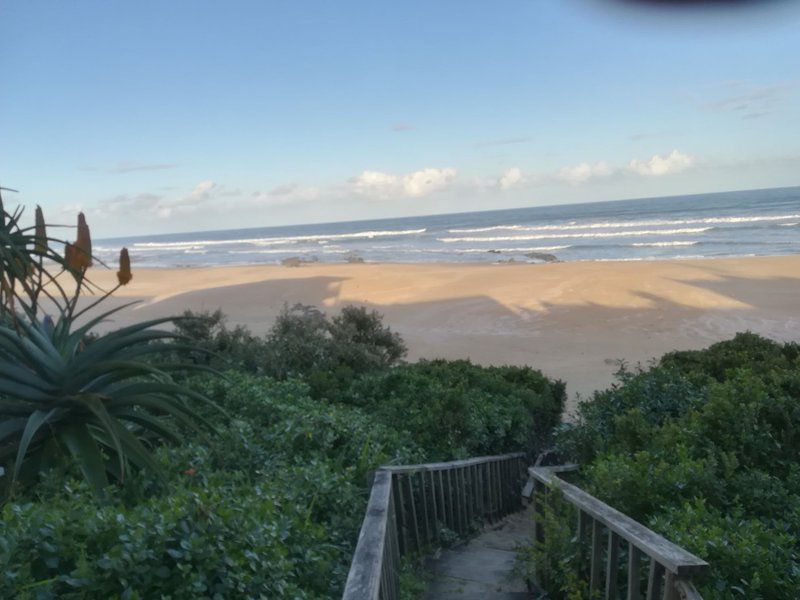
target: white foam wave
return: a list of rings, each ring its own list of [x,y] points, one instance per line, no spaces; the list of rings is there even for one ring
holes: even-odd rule
[[[178,242],[135,242],[132,247],[139,248],[178,249],[182,247],[196,247],[249,244],[260,246],[312,241],[322,241],[352,239],[371,239],[381,237],[412,235],[426,233],[426,228],[409,230],[367,231],[341,234],[317,235],[305,235],[270,238],[254,238],[227,240],[198,240]]]
[[[689,228],[662,230],[643,230],[616,232],[592,233],[573,233],[551,234],[523,235],[487,237],[453,237],[439,238],[437,240],[445,243],[464,242],[486,242],[509,241],[519,241],[545,239],[592,238],[607,238],[641,236],[650,235],[680,235],[697,233],[701,233],[710,230],[712,227],[704,227],[700,228]]]
[[[235,255],[244,254],[300,254],[313,252],[313,249],[282,248],[275,249],[261,249],[239,250],[231,250],[227,251],[227,254]]]
[[[697,241],[670,241],[670,242],[636,243],[632,243],[631,246],[638,247],[663,247],[686,246],[693,246],[697,244]]]
[[[524,252],[544,252],[561,250],[571,248],[571,245],[560,245],[556,246],[523,247],[509,248],[493,248],[489,249],[485,248],[476,248],[460,249],[456,252],[467,253],[486,253],[491,250],[495,252],[515,252],[519,253]]]
[[[713,217],[698,219],[651,220],[604,222],[591,222],[580,224],[573,221],[567,224],[555,225],[528,226],[520,225],[500,225],[488,227],[470,228],[459,228],[449,229],[447,233],[479,233],[493,231],[551,231],[593,229],[611,229],[650,226],[667,226],[705,224],[733,224],[763,222],[768,222],[800,218],[800,214],[791,214],[789,215],[737,216],[725,217]]]
[[[597,258],[581,259],[576,262],[643,262],[648,261],[681,260],[692,260],[705,259],[710,257],[699,255],[680,255],[670,256],[666,258],[662,256],[632,257],[620,258]],[[744,256],[755,256],[753,255],[741,255]]]

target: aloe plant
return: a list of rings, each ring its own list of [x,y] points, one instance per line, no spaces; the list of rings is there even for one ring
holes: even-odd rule
[[[176,382],[170,374],[175,369],[205,368],[192,365],[171,365],[167,360],[156,366],[155,358],[186,346],[174,332],[153,328],[173,322],[173,318],[150,320],[87,339],[101,322],[128,305],[103,312],[78,327],[77,320],[131,280],[130,260],[126,249],[121,252],[117,286],[106,292],[99,291],[96,300],[78,311],[79,297],[91,286],[85,273],[92,264],[90,231],[82,214],[78,218],[78,239],[73,245],[46,237],[44,219],[38,208],[35,228],[23,229],[19,224],[22,211],[6,212],[0,199],[0,426],[0,467],[0,478],[10,474],[12,482],[71,455],[86,479],[99,491],[112,480],[123,484],[131,467],[159,471],[147,447],[152,440],[180,442],[180,425],[195,428],[211,425],[199,416],[192,403],[211,403],[207,398]],[[47,307],[55,311],[55,319],[43,314],[41,298],[48,299]],[[53,242],[64,243],[64,256],[52,250]],[[61,282],[71,280],[72,292]]]

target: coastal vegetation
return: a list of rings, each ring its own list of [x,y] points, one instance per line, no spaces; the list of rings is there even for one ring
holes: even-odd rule
[[[696,583],[704,598],[725,599],[782,599],[796,597],[800,582],[800,344],[780,344],[748,332],[704,350],[669,353],[647,370],[620,372],[618,385],[598,393],[580,406],[575,424],[562,426],[555,441],[561,460],[573,460],[582,464],[576,483],[609,504],[709,562],[710,573]],[[530,564],[548,583],[552,597],[584,598],[586,591],[577,581],[578,546],[570,533],[574,515],[563,505],[547,520],[546,548],[531,549]]]
[[[147,321],[109,333],[95,335],[94,328],[123,307],[92,314],[94,310],[118,288],[129,283],[132,277],[127,249],[121,249],[117,288],[99,292],[95,301],[81,304],[82,294],[96,289],[86,275],[93,263],[91,235],[83,213],[78,215],[76,242],[72,243],[49,237],[43,213],[37,207],[34,226],[21,227],[22,208],[7,212],[0,201],[0,414],[0,462],[9,466],[0,466],[0,493],[12,497],[25,480],[32,480],[70,458],[97,493],[101,493],[111,480],[123,484],[132,467],[159,473],[147,446],[162,440],[179,441],[180,434],[172,425],[173,420],[195,428],[202,422],[192,404],[207,402],[205,397],[176,382],[170,373],[174,369],[187,370],[196,366],[157,364],[153,356],[171,352],[177,346],[174,332],[155,330],[156,326],[173,322],[171,318]]]
[[[95,289],[88,276],[93,262],[88,227],[82,215],[75,245],[46,236],[43,216],[31,230],[19,226],[19,213],[6,214],[3,246],[3,317],[0,335],[0,482],[2,497],[0,528],[0,598],[213,598],[250,597],[333,598],[341,593],[368,495],[367,475],[379,465],[443,460],[505,450],[526,450],[533,457],[557,423],[565,401],[564,385],[527,368],[482,368],[466,361],[402,364],[405,348],[401,337],[384,325],[380,314],[351,306],[332,318],[311,307],[288,307],[263,339],[240,327],[228,328],[221,312],[145,322],[115,331],[95,333],[96,326],[121,308],[91,313],[114,292]],[[122,252],[117,283],[125,286],[133,277],[127,252]]]
[[[545,449],[559,460],[579,462],[578,485],[711,563],[710,573],[697,583],[705,598],[784,599],[800,588],[800,345],[774,342],[748,333],[701,351],[669,353],[648,369],[620,370],[619,383],[580,404],[575,422],[561,424],[566,386],[529,367],[481,367],[466,361],[433,360],[405,363],[405,342],[375,311],[349,305],[332,317],[310,306],[285,307],[265,337],[226,324],[223,312],[191,313],[98,333],[99,325],[125,305],[102,311],[101,304],[133,277],[127,251],[121,251],[116,288],[99,291],[88,276],[95,264],[88,225],[80,214],[74,244],[50,237],[40,210],[33,227],[20,226],[21,211],[3,212],[0,230],[0,487],[0,598],[202,598],[255,597],[332,598],[341,593],[366,503],[369,473],[380,465],[429,462],[524,450],[531,460]],[[575,516],[555,499],[546,524],[546,546],[526,549],[527,563],[554,598],[586,598],[586,590],[576,576],[577,546],[568,526]]]

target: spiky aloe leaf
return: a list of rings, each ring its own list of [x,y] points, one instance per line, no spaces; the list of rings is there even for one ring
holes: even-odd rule
[[[48,411],[40,410],[35,410],[28,418],[19,443],[17,455],[14,466],[13,478],[17,480],[22,466],[23,460],[34,437],[43,425],[45,425],[51,418],[57,414],[57,409],[52,409]]]
[[[100,450],[94,438],[85,424],[72,424],[60,429],[57,438],[64,444],[78,464],[85,478],[98,492],[109,484],[106,472],[106,465]]]

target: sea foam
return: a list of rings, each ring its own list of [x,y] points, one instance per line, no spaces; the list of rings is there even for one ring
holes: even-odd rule
[[[662,230],[640,230],[617,232],[591,233],[565,233],[547,234],[506,236],[484,237],[449,237],[439,238],[437,240],[445,243],[464,242],[486,242],[509,241],[519,241],[543,239],[582,238],[603,238],[626,237],[652,235],[679,235],[701,233],[713,229],[710,227],[704,227],[702,228],[689,228]]]

